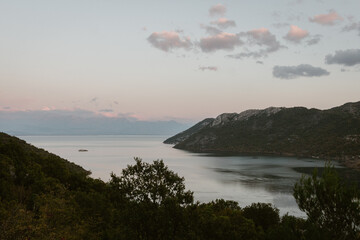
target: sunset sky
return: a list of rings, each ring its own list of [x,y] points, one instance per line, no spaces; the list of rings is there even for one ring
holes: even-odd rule
[[[144,120],[200,120],[207,117],[214,117],[224,112],[239,112],[249,109],[259,109],[271,106],[302,106],[324,109],[340,105],[346,102],[360,101],[360,0],[255,0],[251,1],[237,0],[220,1],[202,0],[158,0],[154,1],[144,0],[63,0],[59,1],[39,0],[0,0],[0,111],[42,111],[60,110],[71,111],[86,110],[111,117],[129,116]]]

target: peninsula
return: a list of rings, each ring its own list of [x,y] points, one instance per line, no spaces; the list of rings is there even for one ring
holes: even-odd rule
[[[196,152],[228,154],[266,155],[290,156],[336,160],[342,162],[345,166],[360,170],[360,102],[348,103],[341,106],[332,108],[327,110],[309,109],[302,107],[287,108],[283,107],[271,107],[261,110],[249,110],[239,113],[224,113],[215,118],[208,118],[198,123],[192,127],[164,141],[167,144],[174,144],[174,148]]]

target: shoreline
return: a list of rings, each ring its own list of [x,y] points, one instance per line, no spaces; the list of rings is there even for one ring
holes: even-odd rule
[[[317,160],[332,161],[336,161],[341,165],[347,168],[352,169],[356,171],[360,174],[360,156],[349,156],[335,157],[323,155],[313,156],[315,155],[299,155],[294,153],[282,152],[284,153],[274,152],[249,152],[241,151],[243,152],[236,151],[220,150],[216,149],[192,150],[180,148],[175,148],[175,145],[172,147],[176,149],[197,153],[206,153],[215,155],[220,156],[263,156],[286,157],[293,157],[301,159],[305,158]]]

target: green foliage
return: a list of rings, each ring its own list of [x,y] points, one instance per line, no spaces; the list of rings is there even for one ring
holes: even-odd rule
[[[333,166],[328,163],[325,168],[321,177],[319,178],[316,170],[311,177],[307,177],[303,176],[294,188],[294,196],[301,210],[305,211],[308,217],[308,221],[313,224],[320,236],[325,239],[355,239],[359,238],[360,222],[360,191],[355,187],[350,187],[343,181],[339,177]]]
[[[269,230],[267,235],[267,239],[286,240],[297,240],[310,239],[313,236],[309,236],[310,238],[305,238],[304,234],[304,230],[307,229],[306,222],[306,220],[292,216],[290,216],[287,214],[282,217],[280,223],[276,225],[275,225],[270,229]]]
[[[280,221],[279,213],[279,209],[272,207],[272,205],[267,203],[254,203],[249,206],[248,206],[243,209],[243,213],[244,217],[245,217],[254,221],[254,222],[257,227],[261,227],[264,231],[267,231],[270,227],[278,225]]]
[[[193,234],[187,238],[190,239],[215,239],[213,240],[222,239],[249,239],[253,240],[260,239],[263,235],[262,231],[258,232],[253,221],[244,217],[240,208],[236,202],[232,201],[226,201],[221,199],[214,202],[201,204],[197,204],[187,209],[188,211],[190,223],[192,228],[190,232]]]
[[[184,178],[180,177],[175,173],[169,170],[162,160],[155,161],[151,164],[144,162],[140,158],[135,158],[136,165],[126,167],[128,168],[122,170],[122,176],[118,177],[112,173],[111,178],[110,185],[113,189],[118,190],[121,195],[127,200],[138,203],[143,202],[150,202],[157,205],[163,205],[166,201],[174,200],[180,204],[185,205],[191,204],[193,201],[193,193],[190,191],[185,191]]]
[[[55,240],[100,239],[106,240],[131,239],[189,240],[214,239],[279,240],[284,239],[356,239],[359,235],[359,194],[356,189],[347,187],[330,167],[325,170],[320,179],[315,172],[311,178],[303,177],[295,187],[295,196],[301,209],[307,212],[308,220],[286,215],[279,219],[279,210],[269,204],[255,203],[242,209],[237,202],[221,200],[205,203],[193,203],[193,192],[185,190],[184,178],[180,177],[166,166],[162,160],[146,163],[136,157],[135,164],[125,168],[120,176],[111,173],[111,179],[108,183],[88,177],[89,173],[80,167],[43,150],[37,149],[16,138],[0,133],[0,239],[12,240],[23,239]]]
[[[1,239],[100,239],[103,233],[104,216],[108,215],[107,211],[98,212],[105,207],[108,211],[109,202],[99,189],[106,189],[105,183],[100,183],[87,177],[89,173],[80,167],[45,151],[34,147],[16,138],[0,133],[0,233]],[[91,211],[87,206],[96,200],[99,195],[103,200],[91,205]],[[79,195],[86,196],[80,200]],[[91,229],[97,230],[91,234]],[[95,217],[101,214],[100,219]]]
[[[118,230],[117,234],[123,238],[150,239],[173,239],[182,234],[185,222],[184,215],[184,207],[193,203],[193,192],[185,190],[184,178],[180,177],[166,166],[162,160],[155,161],[151,164],[144,162],[140,158],[135,158],[135,165],[129,166],[121,172],[123,174],[119,177],[111,173],[111,179],[109,183],[111,193],[111,197],[118,209],[116,213],[117,221],[117,225],[123,226],[123,229]]]

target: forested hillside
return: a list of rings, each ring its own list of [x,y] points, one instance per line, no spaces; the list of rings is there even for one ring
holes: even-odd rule
[[[165,143],[174,143],[176,148],[198,152],[214,152],[240,154],[264,154],[306,157],[341,160],[350,167],[356,168],[360,168],[360,102],[348,103],[338,107],[327,110],[309,109],[303,107],[285,108],[269,108],[262,110],[249,110],[239,114],[233,113],[219,115],[217,118],[207,121],[194,131],[185,131],[165,141]]]
[[[15,137],[0,133],[0,239],[8,240],[23,239],[55,240],[82,239],[206,239],[339,239],[354,239],[359,238],[360,215],[359,195],[356,189],[346,187],[337,177],[331,169],[320,179],[315,175],[311,178],[303,178],[295,188],[295,196],[300,206],[310,217],[306,220],[287,215],[280,217],[278,209],[268,204],[258,202],[243,208],[233,201],[218,200],[208,203],[194,203],[192,192],[185,189],[184,180],[166,167],[163,161],[156,160],[150,164],[135,158],[134,165],[126,167],[119,176],[112,172],[110,181],[106,183],[100,180],[89,177],[90,172],[55,155],[34,147]],[[334,203],[338,208],[334,210]]]

